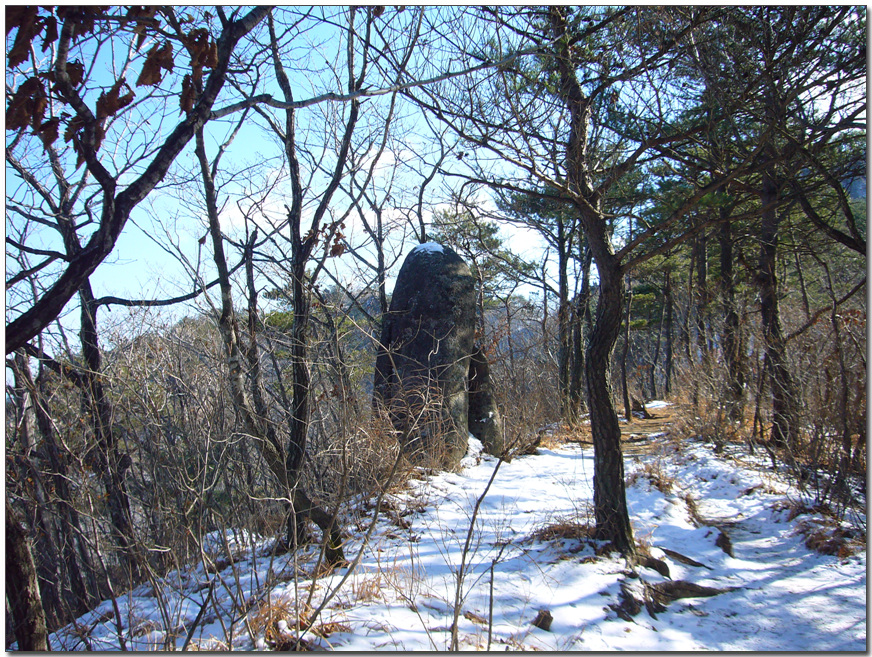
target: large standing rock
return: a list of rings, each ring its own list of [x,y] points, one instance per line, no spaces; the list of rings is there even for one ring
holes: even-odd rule
[[[426,454],[439,460],[444,467],[455,467],[466,452],[469,428],[469,382],[470,358],[474,350],[475,314],[474,280],[467,265],[452,249],[430,242],[416,247],[407,257],[399,273],[388,315],[384,318],[374,383],[376,402],[388,410],[403,447],[409,454]]]

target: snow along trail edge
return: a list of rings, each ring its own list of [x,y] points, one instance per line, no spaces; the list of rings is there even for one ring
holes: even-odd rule
[[[620,556],[596,556],[594,543],[575,539],[535,540],[532,534],[550,525],[591,521],[593,452],[571,445],[504,462],[479,512],[463,581],[458,623],[459,649],[630,650],[866,650],[866,553],[840,559],[808,550],[797,528],[803,517],[789,520],[786,500],[799,497],[795,489],[771,473],[715,455],[707,444],[686,440],[680,443],[662,441],[659,450],[626,458],[628,501],[636,540],[669,565],[671,578],[728,591],[714,597],[678,599],[653,618],[644,608],[627,623],[614,610],[623,586],[640,586]],[[473,442],[461,473],[442,473],[410,481],[404,492],[390,496],[359,566],[306,637],[313,647],[341,650],[443,650],[449,646],[458,569],[472,511],[497,462]],[[255,611],[278,601],[290,608],[313,587],[313,607],[342,578],[342,570],[312,582],[304,558],[295,584],[291,555],[269,559],[269,543],[238,532],[228,532],[236,542],[237,562],[213,574],[196,565],[165,579],[159,596],[147,585],[117,598],[128,649],[155,649],[168,640],[181,647],[206,595],[207,582],[216,580],[212,604],[193,634],[192,645],[201,649],[264,649],[270,644],[229,612],[233,599]],[[54,649],[118,649],[117,624],[110,602],[104,604],[51,637]],[[554,618],[548,631],[532,626],[532,621],[543,608]],[[641,580],[653,585],[666,579],[652,569],[640,568]],[[652,475],[672,483],[666,495],[652,484]],[[174,634],[167,636],[159,607],[167,609]],[[732,557],[718,543],[722,530],[730,536]],[[361,548],[358,537],[352,537],[345,550],[352,557]],[[668,555],[665,549],[706,567],[695,567]],[[371,512],[356,519],[358,529],[371,520]]]

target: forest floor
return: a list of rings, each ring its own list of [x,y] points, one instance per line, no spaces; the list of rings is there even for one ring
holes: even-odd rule
[[[668,406],[661,402],[647,406],[657,418],[625,424],[627,495],[634,533],[645,566],[634,566],[590,538],[593,453],[580,437],[552,435],[533,454],[502,463],[472,448],[459,473],[423,473],[386,497],[376,520],[372,500],[357,501],[345,556],[360,559],[355,569],[342,568],[313,577],[316,551],[271,557],[273,541],[238,532],[215,533],[212,567],[197,564],[117,597],[117,613],[110,600],[51,637],[52,648],[89,650],[158,649],[168,644],[204,650],[287,648],[292,642],[296,618],[305,621],[322,602],[323,609],[304,639],[306,648],[333,650],[482,650],[643,650],[866,651],[866,572],[865,515],[855,514],[850,527],[809,508],[808,498],[782,474],[737,446],[715,454],[711,445],[675,435]],[[362,539],[374,520],[370,540]]]

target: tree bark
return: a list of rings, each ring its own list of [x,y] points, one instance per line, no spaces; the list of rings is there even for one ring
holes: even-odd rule
[[[86,384],[85,395],[90,409],[92,426],[96,441],[96,449],[92,451],[106,491],[109,513],[114,532],[114,538],[131,572],[138,572],[137,559],[133,552],[135,547],[131,518],[131,511],[125,478],[126,471],[131,465],[130,456],[120,451],[116,434],[112,427],[113,410],[103,385],[103,375],[102,356],[99,348],[97,326],[97,309],[89,281],[85,281],[80,291],[81,307],[81,323],[80,336],[83,356],[86,368],[84,373]]]
[[[626,299],[626,309],[624,315],[624,340],[622,348],[620,361],[622,394],[626,421],[631,424],[633,418],[629,390],[627,372],[627,363],[630,347],[630,319],[632,299],[632,290],[630,290],[628,284],[628,290],[625,295]]]
[[[277,479],[281,490],[286,495],[289,508],[287,527],[287,540],[290,547],[298,546],[304,520],[309,517],[322,530],[325,542],[325,558],[328,564],[344,563],[341,535],[332,517],[314,503],[298,485],[288,469],[289,454],[283,449],[276,432],[263,413],[257,413],[248,395],[243,367],[244,357],[242,352],[239,325],[233,306],[232,291],[217,209],[217,199],[214,183],[206,155],[203,134],[201,129],[197,134],[195,151],[200,164],[206,199],[206,204],[213,249],[213,258],[217,268],[221,295],[221,308],[218,320],[218,325],[224,346],[228,369],[228,378],[231,395],[235,408],[239,411],[245,431],[254,438],[258,450]],[[252,342],[252,350],[257,343]]]
[[[592,255],[590,249],[585,245],[583,256],[581,290],[577,297],[573,313],[572,353],[570,379],[570,399],[573,410],[572,422],[577,422],[585,404],[584,400],[585,340],[585,327],[590,325],[590,272],[592,261]]]
[[[6,503],[6,594],[10,607],[19,651],[49,651],[47,627],[38,584],[37,575],[27,535],[8,499]]]
[[[63,569],[71,597],[68,602],[74,614],[79,615],[91,608],[99,599],[100,594],[87,546],[84,541],[79,514],[73,502],[69,473],[55,435],[53,421],[47,411],[44,369],[34,383],[26,357],[19,352],[15,355],[16,373],[29,393],[41,444],[40,454],[45,457],[49,470],[48,477],[56,498],[54,502],[60,523],[60,531],[65,539],[60,542],[63,555]],[[56,610],[57,616],[62,616],[61,610]]]
[[[703,379],[711,372],[709,347],[707,337],[708,312],[709,298],[707,285],[708,271],[707,236],[704,228],[698,235],[695,241],[694,247],[696,251],[696,284],[695,288],[696,310],[696,351],[700,366],[699,370],[700,374],[694,378],[694,406],[698,405],[701,386],[707,382]]]
[[[34,560],[47,626],[60,627],[61,591],[64,582],[61,571],[62,564],[57,547],[65,542],[58,536],[55,524],[52,520],[49,497],[38,454],[39,439],[35,419],[35,402],[30,388],[24,381],[30,374],[24,355],[17,351],[14,358],[13,372],[14,386],[9,393],[9,398],[13,403],[17,417],[15,421],[16,429],[11,437],[11,447],[15,448],[15,453],[10,453],[10,463],[20,464],[15,480],[10,480],[10,486],[27,495],[27,521],[34,531],[35,539],[33,548]]]
[[[14,352],[39,333],[60,314],[64,307],[79,290],[102,261],[111,253],[133,209],[160,183],[171,165],[194,135],[209,119],[213,105],[225,81],[232,54],[238,41],[254,28],[271,9],[267,7],[255,7],[241,19],[228,24],[217,42],[217,63],[211,70],[195,106],[177,126],[156,152],[153,159],[137,179],[116,196],[116,181],[97,160],[95,152],[89,150],[85,155],[86,164],[103,187],[103,201],[98,228],[89,240],[81,257],[72,260],[58,279],[31,307],[6,326],[6,354]],[[78,98],[63,62],[58,64],[56,85],[63,98]],[[82,116],[86,121],[97,122],[94,117]]]
[[[671,272],[667,270],[664,276],[664,285],[663,289],[665,309],[665,315],[664,374],[665,378],[664,385],[664,394],[667,398],[671,393],[673,363],[673,299],[671,281]]]
[[[557,222],[558,276],[558,390],[560,401],[560,410],[561,418],[565,421],[569,421],[573,415],[570,391],[571,326],[571,310],[569,300],[568,268],[569,264],[569,247],[570,239],[562,218],[558,217]]]
[[[616,549],[627,555],[635,554],[635,547],[626,499],[623,458],[620,441],[620,427],[614,407],[611,385],[611,357],[620,332],[623,307],[623,275],[613,256],[599,259],[597,265],[600,281],[600,295],[597,307],[596,320],[590,336],[585,368],[591,425],[595,454],[594,479],[594,501],[597,539],[611,541]]]
[[[614,406],[611,387],[611,357],[620,332],[624,287],[622,267],[612,248],[608,224],[600,206],[602,199],[600,191],[593,188],[589,172],[588,151],[588,131],[592,105],[579,84],[566,38],[567,26],[561,7],[550,7],[549,13],[553,34],[558,41],[556,63],[560,78],[558,91],[569,113],[569,137],[566,149],[567,183],[580,214],[581,224],[599,274],[599,298],[595,322],[590,336],[585,366],[588,401],[595,456],[594,477],[594,499],[597,539],[611,542],[616,549],[629,557],[635,555],[635,545],[627,507],[620,428]]]
[[[785,341],[781,324],[778,301],[777,256],[779,218],[776,206],[778,194],[778,185],[772,173],[768,171],[763,174],[760,198],[762,207],[759,266],[757,280],[760,297],[762,325],[770,376],[773,416],[772,420],[771,439],[774,444],[784,447],[796,445],[799,438],[796,387],[787,365]]]
[[[481,347],[476,347],[470,358],[469,375],[469,418],[468,425],[470,433],[480,440],[488,453],[497,456],[502,456],[505,449],[505,444],[502,428],[501,416],[494,397],[490,374],[490,366],[487,356]]]
[[[741,343],[739,319],[735,298],[735,285],[733,267],[733,251],[731,223],[725,220],[720,226],[719,234],[720,252],[720,272],[721,294],[724,318],[723,339],[723,350],[727,377],[725,392],[728,418],[732,421],[741,422],[744,415],[743,405],[744,401],[745,372],[741,355]]]
[[[658,399],[656,374],[658,365],[660,358],[661,346],[664,330],[664,323],[666,311],[666,303],[664,302],[661,307],[660,317],[654,349],[648,373],[649,375],[649,384],[651,399]]]

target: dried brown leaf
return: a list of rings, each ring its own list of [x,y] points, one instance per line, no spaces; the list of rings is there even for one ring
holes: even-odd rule
[[[212,68],[217,64],[217,44],[210,39],[210,35],[208,30],[204,28],[197,28],[189,33],[184,40],[191,56],[191,61],[193,69]]]
[[[42,124],[36,132],[43,143],[45,151],[59,138],[59,127],[60,119],[56,117],[50,119]]]
[[[79,86],[82,82],[84,78],[85,68],[83,63],[77,61],[67,62],[67,73],[70,79],[70,83],[75,87]]]
[[[151,26],[155,27],[159,26],[159,21],[155,19],[158,8],[155,4],[151,6],[134,6],[130,7],[127,14],[127,18],[136,20],[132,31],[137,35],[137,39],[135,48],[138,52],[147,37],[147,28]]]
[[[104,15],[109,10],[110,6],[78,6],[62,5],[57,7],[57,17],[63,21],[69,21],[72,26],[72,37],[74,42],[80,37],[92,33],[95,27],[96,21]]]
[[[168,40],[161,46],[155,45],[149,51],[139,77],[136,82],[136,86],[154,86],[161,82],[163,69],[171,73],[174,68],[173,51],[172,45]]]
[[[17,23],[18,31],[13,46],[8,53],[8,65],[11,70],[27,60],[31,43],[42,27],[42,23],[37,16],[37,7],[24,7],[22,12],[13,12],[13,18]],[[9,7],[7,7],[7,35],[9,31],[9,24],[10,16]]]
[[[19,28],[23,24],[28,23],[35,19],[37,14],[37,8],[33,6],[6,5],[5,9],[6,25],[6,35],[8,36],[12,29]]]
[[[196,97],[196,92],[191,75],[185,75],[182,84],[182,92],[180,96],[180,106],[182,111],[186,113],[192,111]]]
[[[57,19],[53,16],[47,16],[42,18],[45,30],[43,36],[42,52],[47,51],[52,43],[54,43],[58,38]]]
[[[47,101],[45,91],[41,81],[34,76],[24,81],[14,93],[6,111],[6,130],[19,130],[30,125],[37,125],[41,123]]]
[[[98,121],[115,115],[118,111],[131,103],[134,98],[134,92],[127,86],[125,78],[118,79],[110,90],[101,94],[97,101],[97,117]],[[122,96],[120,94],[122,86],[128,89],[128,93]]]
[[[70,119],[64,133],[64,141],[67,143],[76,141],[78,132],[85,126],[85,120],[80,114]]]

